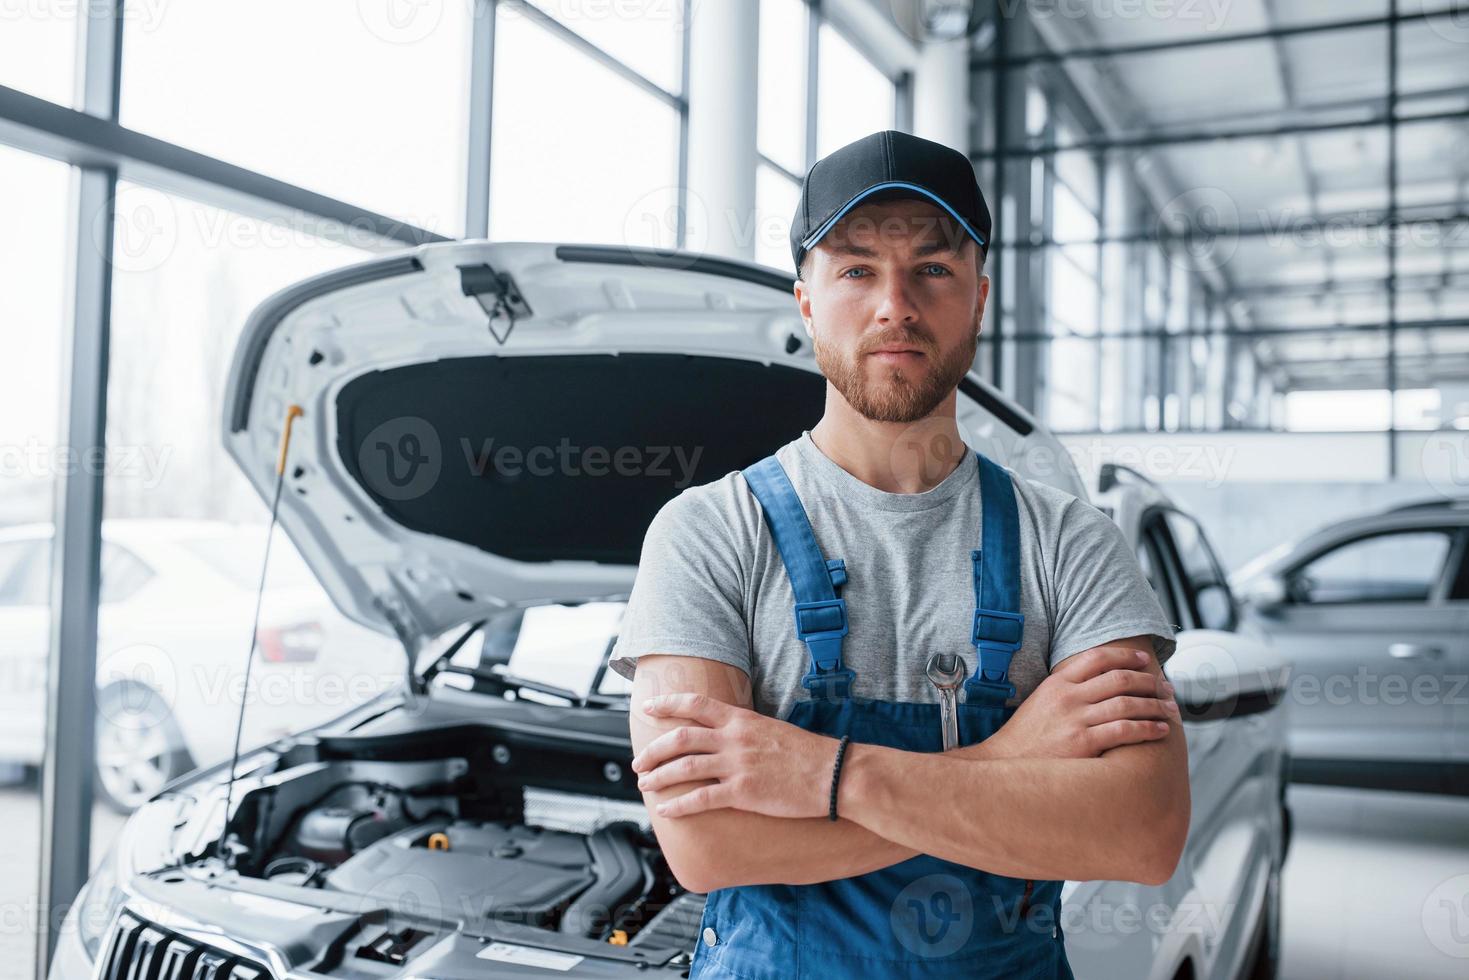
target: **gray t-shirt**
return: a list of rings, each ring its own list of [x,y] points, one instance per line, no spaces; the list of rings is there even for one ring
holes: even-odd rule
[[[847,599],[849,631],[843,642],[844,663],[856,671],[852,696],[882,700],[937,703],[938,695],[923,671],[935,651],[957,652],[972,674],[977,653],[970,640],[975,600],[970,552],[980,546],[981,508],[977,465],[970,458],[925,493],[884,492],[856,478],[821,452],[807,430],[776,453],[804,506],[824,558],[844,558],[848,580],[838,593]],[[792,587],[757,500],[738,470],[715,481],[686,489],[665,504],[650,523],[610,666],[630,680],[640,654],[657,653],[706,658],[735,666],[750,676],[755,710],[781,718],[809,694],[800,682],[809,669],[809,651],[795,634]],[[1017,477],[1024,638],[1009,667],[1019,704],[1062,659],[1111,640],[1150,633],[1160,663],[1174,652],[1174,632],[1119,528],[1103,512],[1063,491]]]

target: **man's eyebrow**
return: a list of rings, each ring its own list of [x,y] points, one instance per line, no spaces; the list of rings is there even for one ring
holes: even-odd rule
[[[851,243],[833,243],[831,247],[834,253],[869,258],[876,257],[877,252],[871,248]],[[918,246],[913,253],[918,257],[923,257],[942,252],[958,256],[960,251],[946,242],[936,242]]]

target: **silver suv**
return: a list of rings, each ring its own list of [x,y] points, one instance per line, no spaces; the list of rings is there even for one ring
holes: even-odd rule
[[[1292,779],[1297,782],[1469,794],[1469,498],[1411,504],[1333,524],[1262,555],[1239,570],[1232,579],[1245,603],[1245,621],[1269,633],[1290,664]]]

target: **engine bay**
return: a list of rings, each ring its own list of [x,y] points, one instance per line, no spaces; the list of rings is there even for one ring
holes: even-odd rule
[[[186,908],[201,921],[240,939],[246,950],[271,950],[251,963],[260,975],[280,978],[305,969],[313,976],[354,977],[421,976],[432,965],[475,963],[474,976],[500,976],[483,961],[538,966],[537,957],[597,958],[618,976],[620,965],[638,973],[654,966],[686,970],[697,936],[704,897],[682,889],[666,865],[632,779],[625,713],[607,712],[608,738],[580,712],[577,726],[542,727],[570,709],[504,702],[487,710],[481,698],[472,724],[451,709],[401,728],[394,720],[289,746],[269,765],[235,781],[232,815],[220,840],[217,807],[191,807],[192,818],[178,828],[180,864],[134,880],[144,897],[161,905]],[[241,915],[240,906],[255,911],[310,907],[320,914]],[[499,726],[484,721],[509,709]],[[215,813],[212,829],[200,814]]]

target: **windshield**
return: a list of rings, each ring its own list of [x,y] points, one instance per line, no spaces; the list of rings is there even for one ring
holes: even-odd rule
[[[584,602],[576,605],[548,604],[505,612],[492,618],[454,654],[450,662],[459,667],[488,670],[499,664],[513,676],[567,690],[583,697],[588,694],[623,695],[630,693],[631,683],[604,666],[616,638],[626,606],[625,601]],[[452,631],[436,645],[442,650],[462,632],[462,628]],[[446,682],[461,683],[453,674],[442,674]]]

